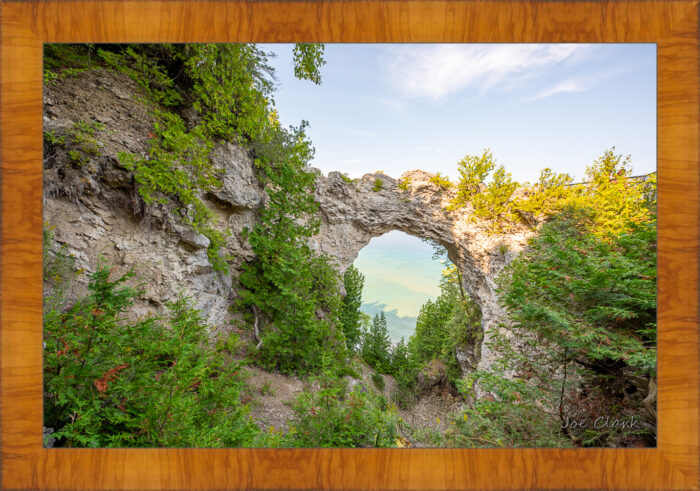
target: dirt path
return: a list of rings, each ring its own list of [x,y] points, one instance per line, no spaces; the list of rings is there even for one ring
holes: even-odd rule
[[[293,377],[267,372],[255,366],[250,366],[246,368],[249,375],[248,383],[252,390],[251,415],[261,429],[266,431],[271,427],[283,431],[288,431],[288,422],[293,416],[291,404],[294,400],[303,390],[303,382]]]

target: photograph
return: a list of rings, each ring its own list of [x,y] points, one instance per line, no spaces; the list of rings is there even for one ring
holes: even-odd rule
[[[575,44],[387,44],[305,43],[153,44],[43,43],[43,444],[45,448],[657,448],[657,44]]]

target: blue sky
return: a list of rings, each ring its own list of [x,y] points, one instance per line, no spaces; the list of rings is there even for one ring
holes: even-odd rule
[[[311,164],[326,173],[337,169],[354,177],[380,170],[396,178],[411,168],[442,173],[455,179],[457,164],[466,154],[480,154],[488,147],[517,181],[535,181],[544,166],[582,178],[587,167],[608,148],[615,146],[618,153],[630,154],[636,175],[656,170],[656,47],[652,44],[476,44],[452,45],[430,44],[328,44],[326,49],[321,86],[293,78],[292,45],[260,45],[264,49],[278,54],[270,63],[275,67],[278,84],[275,100],[282,123],[298,125],[302,118],[310,122],[309,135],[317,151]]]

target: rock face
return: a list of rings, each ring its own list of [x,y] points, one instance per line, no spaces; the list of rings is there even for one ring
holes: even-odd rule
[[[91,157],[89,165],[79,167],[71,164],[67,148],[46,148],[44,166],[44,221],[53,231],[56,249],[62,246],[75,257],[75,267],[93,273],[100,261],[116,268],[113,277],[133,268],[142,282],[143,298],[133,306],[135,316],[166,313],[166,304],[182,293],[192,298],[195,307],[202,311],[212,329],[227,328],[234,317],[229,310],[236,293],[235,274],[229,276],[213,271],[207,256],[208,239],[181,223],[166,205],[145,205],[138,195],[133,174],[121,165],[117,155],[122,152],[146,155],[149,149],[148,141],[153,122],[149,112],[136,98],[139,94],[137,85],[122,74],[97,70],[83,73],[79,77],[63,79],[58,85],[47,85],[44,94],[44,132],[51,132],[57,137],[67,136],[78,122],[104,122],[104,128],[93,135],[100,145],[99,156]],[[256,212],[265,194],[254,175],[252,161],[244,150],[225,143],[214,150],[212,158],[215,165],[224,170],[221,187],[203,198],[216,215],[218,227],[227,226],[232,232],[225,252],[233,256],[232,271],[238,272],[242,263],[255,258],[251,249],[241,236],[242,229],[255,223]],[[78,277],[73,292],[75,297],[84,291],[89,278],[84,274]]]
[[[93,272],[101,258],[122,273],[133,266],[144,282],[144,300],[136,305],[136,315],[164,312],[166,302],[174,300],[179,292],[191,297],[213,328],[223,328],[235,319],[229,308],[237,295],[236,275],[243,263],[255,257],[240,232],[255,224],[258,209],[265,203],[266,195],[255,176],[252,160],[245,150],[230,144],[219,145],[213,152],[213,163],[223,171],[222,186],[203,197],[216,215],[218,227],[227,227],[231,232],[225,252],[233,256],[232,275],[226,276],[212,270],[206,255],[208,240],[180,223],[165,205],[146,205],[140,200],[132,174],[120,164],[116,154],[121,151],[146,155],[152,121],[144,107],[135,97],[138,93],[137,85],[123,75],[104,71],[91,71],[46,87],[44,98],[45,131],[52,131],[58,136],[67,134],[77,121],[100,121],[106,126],[94,136],[100,143],[100,156],[92,158],[89,166],[78,170],[68,162],[66,152],[59,149],[44,158],[44,220],[54,228],[56,247],[63,245],[76,257],[76,267]],[[530,234],[527,229],[504,236],[490,235],[483,224],[470,220],[470,210],[444,211],[455,191],[443,189],[429,180],[433,175],[416,169],[401,176],[407,185],[399,187],[397,180],[382,174],[370,174],[352,182],[337,172],[317,178],[316,198],[319,203],[322,222],[320,233],[310,241],[313,248],[334,257],[341,272],[347,268],[371,239],[393,230],[435,241],[446,248],[449,258],[462,272],[463,286],[481,307],[484,330],[495,325],[502,316],[495,290],[495,278],[502,269],[523,247]],[[490,352],[477,344],[461,349],[457,356],[465,372],[490,362]],[[83,275],[78,281],[78,290],[88,282]],[[374,190],[377,178],[383,182],[380,190]]]

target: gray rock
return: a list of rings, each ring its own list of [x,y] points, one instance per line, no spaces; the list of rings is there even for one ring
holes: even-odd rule
[[[219,188],[214,189],[211,193],[215,198],[229,206],[235,210],[256,208],[262,201],[264,192],[255,175],[251,159],[242,148],[227,143],[214,150],[212,154],[212,163],[218,168],[223,169],[224,173],[220,179],[222,184]]]
[[[211,242],[207,237],[194,231],[190,231],[181,235],[181,239],[187,244],[199,249],[206,249]]]
[[[56,439],[57,438],[53,437],[47,439],[46,437],[51,434],[54,433],[54,428],[51,428],[43,427],[43,434],[45,442],[45,448],[53,448]]]

